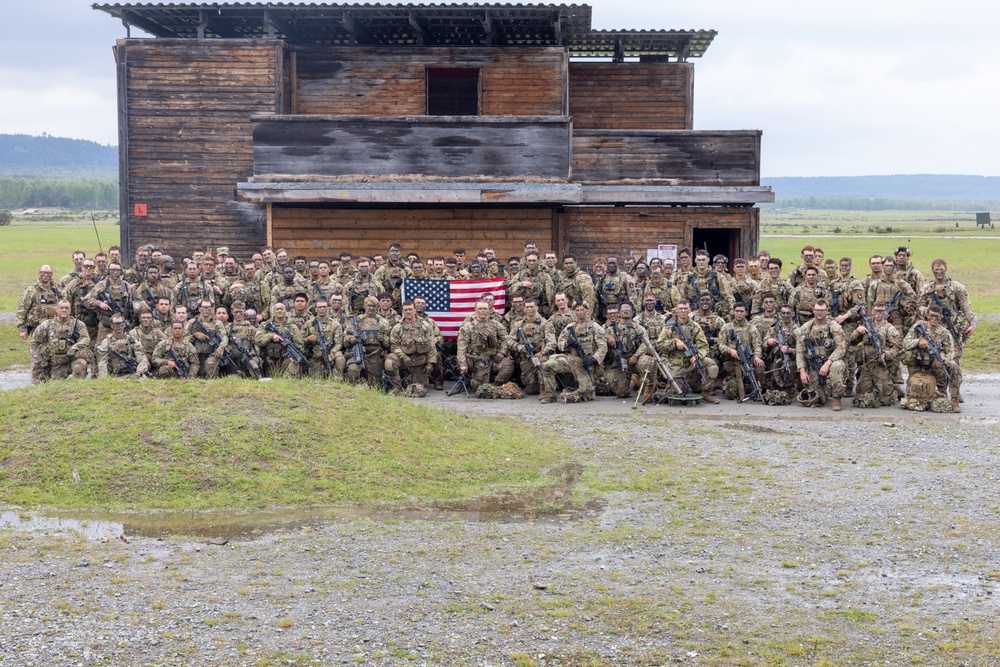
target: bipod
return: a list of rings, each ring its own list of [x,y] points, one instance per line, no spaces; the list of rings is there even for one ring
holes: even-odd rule
[[[469,377],[467,374],[462,374],[446,394],[446,397],[450,397],[463,390],[467,398],[471,398],[468,385]]]

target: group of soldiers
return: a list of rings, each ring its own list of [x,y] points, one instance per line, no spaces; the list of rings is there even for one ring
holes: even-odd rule
[[[214,378],[220,375],[318,377],[380,386],[388,391],[440,389],[451,378],[484,396],[511,383],[544,403],[587,401],[604,394],[651,403],[684,397],[717,404],[717,392],[735,400],[759,400],[769,404],[841,405],[842,398],[853,395],[857,407],[888,405],[904,397],[903,372],[930,379],[932,399],[943,399],[960,412],[962,348],[977,326],[966,288],[947,276],[947,262],[936,258],[927,279],[913,266],[908,248],[870,258],[868,276],[856,278],[850,258],[825,259],[822,249],[803,247],[800,263],[783,277],[783,262],[765,251],[747,260],[682,249],[675,259],[606,258],[585,271],[571,254],[558,259],[529,240],[522,255],[502,263],[489,248],[469,258],[461,247],[450,255],[423,259],[393,243],[384,255],[354,259],[348,252],[330,260],[311,260],[267,247],[242,263],[224,247],[182,258],[179,271],[172,257],[143,245],[126,271],[118,247],[89,259],[82,251],[73,253],[74,270],[57,282],[47,264],[40,269],[38,282],[25,290],[15,316],[22,337],[30,341],[33,381],[84,376]],[[490,293],[484,294],[453,340],[444,339],[420,296],[402,301],[403,279],[450,280],[503,276],[507,311],[499,312]]]

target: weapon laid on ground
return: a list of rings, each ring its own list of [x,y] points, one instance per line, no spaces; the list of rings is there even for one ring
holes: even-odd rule
[[[940,346],[929,334],[923,324],[916,324],[913,328],[917,335],[925,339],[928,344],[928,352],[940,365],[945,375],[947,382],[950,382],[951,378],[948,368],[944,361]]]
[[[130,374],[135,374],[137,371],[137,361],[133,358],[128,358],[121,354],[116,350],[110,348],[109,352],[111,356],[118,360],[121,365],[121,368]]]
[[[580,357],[583,366],[588,373],[592,374],[592,367],[596,364],[596,360],[587,354],[577,336],[575,328],[575,324],[569,325],[568,344]]]
[[[171,346],[167,348],[168,355],[172,361],[176,364],[178,375],[186,380],[190,378],[190,363],[185,359],[178,357]]]
[[[262,372],[260,366],[254,361],[253,356],[249,350],[241,345],[235,336],[233,327],[231,323],[229,333],[229,339],[235,348],[239,363],[253,378],[258,380],[262,378]]]
[[[265,330],[272,332],[280,338],[280,343],[284,348],[286,357],[290,358],[293,362],[301,366],[306,365],[308,360],[301,349],[291,338],[288,333],[281,331],[273,321],[268,321],[265,326]]]
[[[450,397],[462,390],[464,390],[467,398],[471,398],[469,387],[470,376],[466,373],[462,373],[458,379],[446,395],[446,397]]]
[[[320,347],[323,363],[325,368],[328,373],[333,374],[334,370],[331,362],[329,356],[330,349],[329,342],[324,333],[318,318],[313,318],[313,324],[318,333],[318,343]]]
[[[865,307],[860,307],[859,312],[867,332],[867,336],[875,352],[876,358],[881,362],[883,366],[887,368],[887,364],[883,356],[884,351],[876,328],[870,317],[868,316]]]
[[[671,384],[677,396],[685,394],[677,381],[668,368],[650,340],[647,333],[644,331],[640,330],[640,334],[643,342],[655,361],[657,368]]]
[[[756,397],[761,399],[767,404],[756,375],[753,363],[753,356],[751,352],[743,342],[738,333],[734,331],[735,343],[740,366],[743,375],[749,379],[752,389],[751,393],[740,398],[740,402],[754,399]],[[742,390],[742,381],[740,381],[741,388]]]
[[[539,382],[539,387],[543,386],[543,381],[540,361],[529,338],[524,333],[523,329],[519,328],[518,331],[519,334],[526,353],[533,365]]]

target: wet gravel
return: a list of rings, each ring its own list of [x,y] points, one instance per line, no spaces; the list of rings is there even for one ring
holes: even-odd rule
[[[206,537],[119,538],[117,525],[8,527],[29,522],[30,512],[10,508],[0,535],[0,665],[177,664],[376,664],[789,664],[997,664],[1000,577],[997,376],[971,376],[962,415],[936,415],[887,409],[832,411],[747,405],[639,408],[609,398],[583,405],[541,406],[535,401],[475,401],[434,395],[431,402],[484,418],[505,413],[564,437],[598,508],[567,520],[478,521],[465,517],[425,518],[353,516],[210,545]]]

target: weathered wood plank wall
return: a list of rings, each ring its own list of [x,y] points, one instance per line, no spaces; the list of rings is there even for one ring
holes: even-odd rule
[[[626,179],[671,181],[675,185],[721,185],[726,186],[759,185],[760,131],[700,131],[696,133],[684,131],[616,130],[575,130],[573,134],[573,180],[579,182],[612,182]]]
[[[509,257],[522,255],[524,242],[529,239],[536,240],[542,249],[550,249],[553,243],[553,209],[513,208],[356,209],[318,207],[312,208],[274,205],[272,209],[272,237],[274,245],[286,248],[292,256],[301,254],[313,259],[334,257],[343,250],[350,250],[355,256],[386,252],[390,242],[400,242],[404,253],[417,252],[423,260],[438,254],[448,258],[456,247],[464,247],[470,255],[488,246],[494,248],[497,257],[504,261]]]
[[[577,255],[578,263],[590,266],[597,258],[627,255],[629,250],[644,258],[646,248],[654,248],[659,244],[677,244],[681,246],[691,246],[693,228],[741,229],[741,246],[739,256],[746,256],[757,251],[756,245],[759,210],[754,208],[695,207],[569,207],[561,215],[561,225],[565,231],[567,252]]]
[[[225,245],[243,257],[258,249],[265,241],[265,214],[262,206],[236,201],[235,182],[247,180],[253,173],[251,113],[280,113],[282,42],[266,40],[142,40],[119,40],[115,53],[124,79],[127,114],[122,114],[127,168],[123,207],[128,216],[124,253],[132,254],[136,246],[151,242],[178,256],[199,247]],[[147,204],[147,217],[134,217],[134,204]]]
[[[592,63],[571,62],[569,66],[569,108],[576,129],[639,129],[680,130],[693,128],[693,65],[689,63]]]
[[[567,117],[441,117],[437,116],[367,117],[305,116],[297,115],[255,120],[253,131],[254,170],[256,175],[279,174],[283,175],[452,177],[459,180],[471,177],[568,179],[570,169],[570,123]]]
[[[557,48],[389,48],[296,47],[293,52],[297,82],[291,114],[404,116],[426,113],[425,80],[427,68],[481,68],[481,115],[565,115],[566,81],[565,72],[568,60],[565,50]]]

